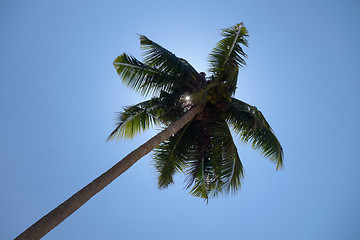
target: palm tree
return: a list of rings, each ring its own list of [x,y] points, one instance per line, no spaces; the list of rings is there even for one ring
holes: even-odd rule
[[[248,46],[247,38],[248,34],[246,28],[241,23],[222,30],[223,39],[217,44],[210,55],[210,76],[206,77],[204,72],[198,72],[185,60],[176,56],[164,48],[144,36],[140,36],[140,43],[144,51],[145,58],[144,63],[125,53],[115,59],[114,65],[123,82],[131,88],[146,96],[154,96],[149,100],[126,107],[119,113],[117,126],[113,132],[109,135],[108,140],[130,138],[153,126],[163,126],[164,130],[132,152],[106,172],[97,178],[30,227],[15,239],[39,239],[55,227],[130,167],[143,156],[155,149],[154,164],[158,172],[158,187],[162,189],[167,187],[173,183],[173,177],[176,172],[184,172],[187,176],[186,187],[190,189],[190,194],[207,200],[221,193],[236,192],[240,187],[243,169],[232,135],[239,135],[241,140],[251,144],[257,150],[276,164],[277,169],[282,168],[283,158],[283,150],[272,129],[260,111],[255,107],[233,97],[236,89],[239,68],[245,65],[246,55],[240,45]]]

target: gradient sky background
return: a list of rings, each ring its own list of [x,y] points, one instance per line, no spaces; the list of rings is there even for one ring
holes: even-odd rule
[[[302,1],[89,1],[0,1],[0,111],[0,150],[1,158],[0,239],[12,239],[40,218],[117,162],[157,132],[149,131],[134,140],[106,143],[106,138],[113,128],[115,113],[124,106],[140,102],[142,98],[122,85],[112,65],[113,60],[124,51],[142,59],[137,34],[143,34],[188,61],[199,71],[208,70],[208,54],[221,38],[219,29],[232,26],[243,21],[249,32],[248,66],[241,70],[236,97],[258,107],[263,113],[275,131],[285,150],[285,168],[277,173],[273,164],[246,145],[238,143],[239,153],[245,168],[242,190],[235,196],[222,197],[209,201],[208,205],[201,200],[191,196],[184,190],[183,177],[179,176],[174,186],[162,191],[157,189],[156,174],[149,154],[47,235],[44,239],[249,239],[360,239],[360,160],[359,156],[360,116],[360,27],[360,4],[359,0],[327,1],[306,0]]]

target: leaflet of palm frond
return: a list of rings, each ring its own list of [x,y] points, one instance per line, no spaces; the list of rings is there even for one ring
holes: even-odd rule
[[[117,117],[118,123],[117,121],[115,130],[111,133],[107,139],[107,141],[118,139],[132,138],[141,132],[150,128],[155,125],[160,126],[162,122],[161,121],[156,114],[156,112],[162,106],[156,105],[156,101],[150,100],[138,104],[126,107],[122,111],[118,113]]]
[[[203,198],[206,200],[208,199],[208,192],[205,178],[206,178],[204,170],[204,162],[201,162],[199,169],[202,171],[198,171],[198,175],[194,182],[194,184],[192,188],[189,193],[193,196]]]
[[[210,187],[210,179],[209,174],[210,170],[208,166],[209,161],[205,161],[208,159],[207,158],[206,156],[204,159],[205,160],[200,163],[198,172],[193,185],[189,193],[193,196],[203,198],[206,200],[209,198],[209,194],[211,190]]]
[[[214,136],[212,136],[210,140],[210,151],[207,152],[207,156],[210,156],[204,160],[210,162],[207,164],[211,167],[208,167],[208,171],[207,182],[209,190],[208,195],[210,197],[215,197],[221,193],[224,185],[224,183],[222,179],[222,167],[223,157],[222,153],[223,149],[219,148],[216,143]]]
[[[174,78],[168,74],[148,65],[141,62],[134,57],[124,53],[116,58],[113,64],[115,68],[123,83],[138,92],[145,96],[160,92],[161,90],[166,91],[170,90],[175,83]]]
[[[203,160],[200,164],[199,169],[197,172],[197,175],[195,179],[191,189],[189,193],[193,196],[203,198],[207,200],[208,198],[215,197],[221,192],[222,188],[222,183],[216,170],[220,168],[216,166],[221,162],[218,156],[216,160],[211,154],[211,151],[207,151],[204,156]]]
[[[194,158],[196,152],[196,138],[194,136],[196,129],[193,125],[193,121],[190,122],[178,132],[162,143],[154,150],[154,164],[156,169],[158,173],[158,187],[161,189],[167,188],[170,184],[174,183],[173,179],[173,175],[177,172],[183,172],[185,169],[189,160]]]
[[[198,135],[196,136],[198,140],[198,144],[196,150],[196,158],[193,159],[189,161],[189,167],[188,167],[186,172],[187,176],[186,181],[185,179],[186,184],[185,188],[187,189],[191,187],[193,184],[197,176],[200,169],[200,167],[206,157],[206,152],[210,151],[209,150],[210,137],[207,132],[206,127],[202,121],[199,121],[198,126],[201,130],[200,130]]]
[[[146,36],[140,35],[140,43],[144,52],[144,59],[147,64],[152,67],[155,67],[161,71],[166,73],[176,78],[176,84],[179,85],[188,84],[192,87],[200,75],[186,60],[178,57],[174,54],[156,43],[147,38]]]
[[[216,77],[221,74],[222,71],[226,71],[226,68],[235,67],[234,64],[239,67],[246,65],[245,59],[247,56],[241,48],[240,44],[247,47],[248,45],[247,38],[248,36],[246,28],[241,23],[229,28],[223,29],[222,34],[225,38],[219,41],[215,47],[210,55],[210,62],[211,66],[210,70]]]
[[[224,119],[219,118],[209,124],[209,132],[212,137],[211,142],[213,154],[217,154],[221,159],[221,163],[218,167],[217,174],[220,177],[221,181],[218,181],[222,184],[223,193],[235,193],[241,186],[241,179],[244,175],[243,171],[243,167],[238,154],[237,149],[234,143],[232,135],[227,123]],[[216,159],[216,156],[213,157]]]
[[[257,108],[239,100],[233,98],[231,103],[228,104],[227,115],[226,119],[232,127],[235,133],[239,135],[242,141],[246,142],[251,143],[254,149],[257,150],[276,164],[276,169],[281,168],[283,163],[283,150],[278,139],[276,137],[273,131],[263,115]]]

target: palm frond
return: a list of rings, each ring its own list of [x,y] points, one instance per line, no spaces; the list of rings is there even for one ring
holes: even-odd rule
[[[248,42],[247,40],[248,34],[246,29],[243,25],[243,23],[240,23],[232,27],[228,28],[222,30],[222,35],[224,38],[218,42],[210,55],[210,63],[211,65],[210,72],[212,72],[217,82],[227,82],[233,93],[236,87],[237,80],[237,76],[238,68],[246,65],[245,59],[247,56],[240,45],[248,47]],[[236,73],[236,77],[234,77],[234,73]]]
[[[219,118],[217,120],[212,122],[209,126],[209,130],[212,137],[212,151],[217,154],[221,156],[221,163],[218,175],[221,177],[221,181],[222,188],[224,193],[235,193],[241,186],[241,178],[244,176],[243,167],[238,154],[231,132],[225,119]],[[215,159],[218,156],[214,156]]]
[[[268,158],[275,163],[278,169],[282,167],[283,161],[283,149],[279,141],[276,137],[273,131],[263,115],[257,108],[237,99],[232,98],[232,102],[228,104],[227,115],[227,120],[231,125],[235,133],[239,134],[240,138],[245,142],[248,142],[252,144],[253,148],[261,152],[264,156]]]
[[[157,147],[154,152],[154,164],[156,169],[158,173],[158,187],[161,189],[167,188],[171,184],[173,183],[173,175],[177,172],[183,172],[186,166],[189,159],[192,159],[195,155],[196,150],[193,148],[196,147],[194,135],[194,129],[193,122],[194,121],[190,122],[177,133],[172,136],[164,142]]]
[[[209,179],[209,171],[207,171],[211,168],[208,168],[207,163],[210,161],[202,161],[200,165],[199,166],[199,170],[196,177],[192,188],[189,193],[193,196],[202,198],[206,200],[208,200],[209,196],[209,187],[210,183],[208,179]]]
[[[236,67],[226,69],[226,72],[223,74],[226,76],[225,81],[227,88],[228,89],[230,90],[232,95],[236,93],[235,92],[237,84],[238,75],[239,71],[239,67],[238,66],[234,66]]]
[[[125,107],[123,111],[118,113],[118,121],[114,130],[107,139],[107,141],[117,139],[132,138],[142,131],[150,128],[154,125],[161,125],[162,121],[158,118],[160,108],[158,104],[154,104],[156,99],[153,100],[149,100],[132,106]]]
[[[221,155],[216,154],[216,151],[214,151],[209,147],[204,155],[204,157],[201,162],[198,169],[196,177],[194,180],[192,187],[189,193],[193,196],[203,198],[206,200],[218,196],[222,191],[223,183],[221,177],[221,169],[222,159]]]
[[[219,115],[213,113],[210,121],[206,126],[209,136],[209,142],[205,141],[206,147],[204,154],[201,147],[199,153],[201,153],[200,157],[191,162],[187,172],[188,176],[188,188],[192,184],[190,192],[191,195],[207,199],[214,197],[222,193],[234,193],[241,187],[241,179],[243,176],[243,167],[239,157],[229,128],[226,121]],[[196,174],[195,178],[192,174]]]
[[[174,82],[173,78],[169,76],[166,72],[162,72],[154,67],[150,67],[150,66],[141,62],[134,57],[124,53],[116,58],[113,64],[118,74],[122,80],[124,84],[146,96],[158,92],[163,91],[167,91],[173,86]]]
[[[222,35],[224,38],[218,42],[210,55],[210,62],[212,65],[212,67],[215,71],[224,67],[228,64],[237,64],[238,66],[242,66],[246,64],[244,58],[248,56],[245,54],[240,46],[240,44],[247,47],[248,43],[246,37],[248,37],[248,33],[246,29],[243,25],[243,23],[240,23],[232,27],[228,28],[222,30]]]
[[[197,144],[194,148],[196,152],[196,156],[195,158],[190,160],[189,162],[189,166],[186,173],[187,175],[186,182],[186,189],[190,188],[191,186],[194,182],[198,175],[199,171],[203,166],[204,165],[204,161],[207,157],[207,152],[209,151],[210,137],[207,132],[206,127],[201,123],[200,122],[199,127],[201,130],[197,136],[195,137],[199,139],[199,140]]]
[[[145,36],[140,35],[140,43],[144,51],[145,59],[145,63],[152,67],[155,67],[161,71],[173,76],[180,78],[184,81],[190,82],[191,80],[196,79],[199,75],[199,73],[185,60],[176,56],[176,55],[172,53],[158,44],[152,41]]]

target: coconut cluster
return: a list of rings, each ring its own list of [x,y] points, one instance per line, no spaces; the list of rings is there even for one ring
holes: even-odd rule
[[[213,105],[215,105],[219,103],[227,102],[231,102],[232,101],[231,96],[231,92],[228,91],[225,87],[221,86],[216,86],[216,87],[209,89],[207,97],[207,102]]]

